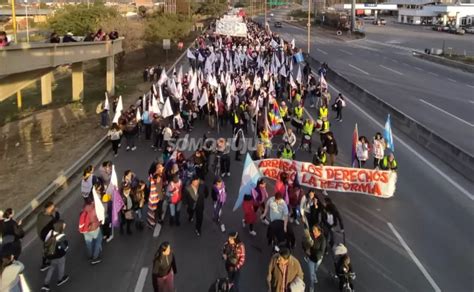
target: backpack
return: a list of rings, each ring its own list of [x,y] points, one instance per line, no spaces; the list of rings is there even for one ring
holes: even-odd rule
[[[50,258],[54,256],[56,252],[57,241],[55,235],[52,235],[44,244],[44,255],[46,258]]]
[[[86,210],[82,210],[80,214],[79,223],[79,224],[78,228],[80,233],[85,233],[89,232],[90,219],[89,218],[88,213]]]

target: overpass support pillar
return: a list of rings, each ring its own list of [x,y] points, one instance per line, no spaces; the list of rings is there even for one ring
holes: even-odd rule
[[[52,101],[52,72],[49,72],[41,77],[41,102],[42,106],[50,104]]]
[[[84,98],[84,80],[83,67],[83,63],[81,62],[77,62],[79,63],[73,63],[72,66],[72,97],[73,101],[78,101]]]
[[[109,96],[113,96],[115,93],[115,66],[114,55],[113,55],[106,58],[106,90],[109,95]]]

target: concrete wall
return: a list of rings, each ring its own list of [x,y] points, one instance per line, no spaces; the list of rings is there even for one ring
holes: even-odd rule
[[[122,51],[122,39],[112,41],[94,42],[60,43],[62,44],[24,43],[0,50],[0,76],[26,72],[46,68],[52,68],[61,65],[81,62],[113,56]]]
[[[410,118],[394,107],[363,88],[347,79],[330,68],[328,72],[327,80],[343,91],[351,94],[351,97],[355,99],[365,107],[371,110],[372,114],[381,121],[384,121],[389,113],[391,114],[392,124],[396,131],[405,134],[432,153],[445,163],[471,181],[474,181],[474,157],[451,143],[450,141],[446,140],[429,128]],[[306,54],[305,58],[313,68],[319,68],[320,62],[311,57]]]

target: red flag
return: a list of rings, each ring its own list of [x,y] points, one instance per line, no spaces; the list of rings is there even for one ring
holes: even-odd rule
[[[359,138],[358,135],[358,129],[357,124],[356,122],[355,126],[352,139],[352,164],[351,162],[352,167],[357,167],[358,165],[356,150],[357,143]]]

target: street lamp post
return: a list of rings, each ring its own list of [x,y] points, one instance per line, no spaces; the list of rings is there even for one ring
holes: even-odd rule
[[[25,8],[26,24],[26,35],[27,43],[29,43],[29,29],[28,12],[28,4],[27,0],[24,0]],[[12,0],[13,3],[14,0]]]
[[[269,0],[264,0],[264,28],[266,32],[267,29],[267,1]]]
[[[17,28],[16,15],[15,4],[15,0],[13,0],[11,1],[12,19],[12,24],[14,40],[17,44]]]
[[[310,45],[311,27],[311,1],[313,0],[308,0],[308,14],[307,31],[307,52],[309,55],[310,51]]]

